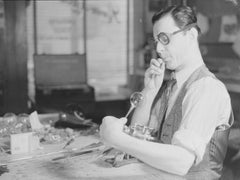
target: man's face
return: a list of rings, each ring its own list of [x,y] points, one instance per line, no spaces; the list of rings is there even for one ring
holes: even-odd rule
[[[185,62],[183,61],[184,59],[183,57],[187,49],[187,43],[186,41],[187,39],[184,33],[185,32],[181,32],[176,34],[172,36],[168,36],[169,38],[169,43],[164,45],[163,43],[159,42],[157,38],[160,32],[161,33],[166,33],[166,35],[170,34],[176,31],[181,30],[176,26],[174,21],[170,15],[166,15],[155,23],[153,26],[153,36],[155,40],[157,40],[156,46],[156,50],[161,59],[165,62],[167,68],[171,70],[177,70],[181,69],[184,65]]]

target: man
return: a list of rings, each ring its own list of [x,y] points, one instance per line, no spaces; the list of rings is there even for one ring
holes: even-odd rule
[[[197,25],[197,20],[193,11],[190,7],[182,6],[173,6],[154,15],[152,19],[153,27],[153,35],[156,42],[156,48],[159,58],[151,60],[150,67],[146,70],[144,82],[145,86],[142,92],[144,99],[135,110],[132,119],[131,125],[138,124],[146,125],[155,129],[157,142],[144,141],[126,134],[122,130],[126,122],[126,118],[105,117],[100,128],[100,134],[103,141],[108,145],[127,153],[152,166],[161,170],[180,175],[187,175],[191,174],[191,179],[197,178],[204,179],[216,179],[221,176],[222,164],[226,152],[229,129],[232,123],[233,119],[231,115],[231,104],[229,95],[225,87],[205,66],[199,49],[198,38],[199,29]],[[167,91],[169,86],[170,82],[164,83],[164,77],[165,67],[173,71],[172,76],[176,77],[176,83],[171,87],[171,91]]]

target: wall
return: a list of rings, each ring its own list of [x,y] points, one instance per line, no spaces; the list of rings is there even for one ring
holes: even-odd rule
[[[146,26],[146,22],[145,9],[147,2],[144,0],[131,0],[133,1],[128,1],[130,2],[129,23],[130,27],[129,31],[129,58],[128,56],[129,62],[129,72],[130,76],[129,77],[129,81],[128,85],[131,90],[134,91],[139,91],[141,87],[142,76],[137,75],[137,73],[136,73],[138,65],[141,60],[141,52],[143,48],[145,42],[146,36],[145,28]]]
[[[5,25],[4,32],[1,37],[2,41],[1,51],[2,53],[0,57],[1,64],[4,66],[2,75],[4,80],[3,85],[3,96],[4,94],[3,103],[3,108],[0,109],[1,113],[10,112],[18,113],[22,113],[27,112],[27,60],[26,23],[26,2],[22,0],[18,1],[4,1],[4,13]]]

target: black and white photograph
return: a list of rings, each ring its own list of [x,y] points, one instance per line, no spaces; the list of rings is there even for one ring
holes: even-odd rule
[[[0,0],[0,180],[240,180],[240,0]]]

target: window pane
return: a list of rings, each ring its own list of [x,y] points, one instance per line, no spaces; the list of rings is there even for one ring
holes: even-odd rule
[[[96,93],[118,93],[118,87],[127,84],[127,20],[127,13],[128,9],[127,0],[86,0],[86,10],[83,6],[85,1],[81,0],[72,1],[64,0],[56,0],[52,1],[36,1],[37,48],[37,54],[71,54],[76,52],[81,54],[86,51],[87,62],[87,69],[88,83],[94,87]],[[84,28],[86,28],[86,34],[87,38],[86,45],[86,50],[84,48]],[[86,14],[86,27],[84,27],[84,9]]]
[[[56,0],[52,1],[36,1],[36,6],[37,44],[37,54],[65,54],[80,53],[80,54],[84,53],[84,33],[83,22],[84,16],[83,1],[69,1]]]
[[[100,0],[88,0],[86,4],[87,10],[87,53],[88,73],[89,83],[94,86],[97,92],[116,92],[120,84],[121,85],[125,85],[127,82],[127,0]]]

